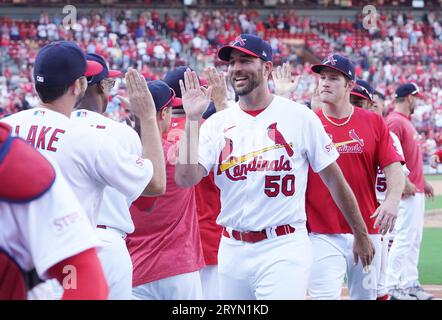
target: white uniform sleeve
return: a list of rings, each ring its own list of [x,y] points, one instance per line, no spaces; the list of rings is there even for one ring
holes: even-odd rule
[[[22,236],[25,242],[24,245],[28,247],[37,272],[40,278],[47,279],[47,272],[51,267],[67,258],[94,247],[101,246],[97,236],[80,204],[70,188],[56,165],[52,162],[56,171],[56,179],[52,187],[43,195],[39,198],[27,204],[18,206],[24,206],[21,210],[26,218],[23,220],[19,219],[23,227],[22,232]]]
[[[153,166],[150,160],[141,158],[138,154],[129,153],[107,136],[102,135],[100,143],[96,152],[95,163],[95,171],[97,175],[97,179],[104,184],[114,188],[123,194],[132,201],[138,198],[151,180],[153,175]]]
[[[338,159],[339,154],[334,146],[333,142],[325,131],[323,126],[319,118],[313,112],[309,111],[308,113],[309,117],[306,117],[306,122],[307,128],[305,131],[304,140],[307,150],[307,157],[314,172],[318,173]]]
[[[198,158],[198,162],[205,168],[207,173],[211,171],[216,162],[216,155],[215,144],[212,137],[215,133],[213,129],[211,118],[203,123],[200,129],[199,142]]]

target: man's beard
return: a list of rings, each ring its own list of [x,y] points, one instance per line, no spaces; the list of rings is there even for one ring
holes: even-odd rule
[[[249,94],[256,88],[261,84],[261,82],[258,78],[258,76],[254,74],[249,74],[251,75],[247,75],[247,82],[248,82],[246,86],[242,86],[241,88],[237,88],[235,85],[235,81],[231,81],[234,92],[239,96],[244,96]],[[256,73],[259,75],[262,69],[261,69]]]

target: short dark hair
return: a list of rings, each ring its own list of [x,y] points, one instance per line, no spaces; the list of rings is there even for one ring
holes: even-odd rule
[[[403,103],[406,99],[408,97],[398,97],[394,100],[398,103]]]
[[[380,92],[376,90],[375,90],[373,94],[373,96],[376,95],[383,100],[386,100],[386,97]]]
[[[35,88],[39,97],[43,103],[49,103],[54,101],[64,95],[72,84],[65,85],[59,86],[47,86],[37,83],[35,83]]]

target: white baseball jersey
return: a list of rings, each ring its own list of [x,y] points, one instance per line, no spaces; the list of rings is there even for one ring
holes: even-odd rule
[[[17,113],[1,120],[12,126],[14,132],[36,148],[48,158],[50,157],[57,162],[64,176],[85,210],[93,225],[97,224],[98,211],[103,197],[103,191],[106,186],[110,186],[121,192],[131,201],[135,200],[139,196],[151,179],[153,174],[153,169],[151,161],[127,152],[108,136],[88,126],[81,126],[71,120],[63,114],[44,108],[36,108]]]
[[[77,123],[91,126],[107,134],[125,150],[126,152],[140,156],[142,155],[142,145],[139,136],[132,128],[125,124],[117,122],[98,113],[83,109],[72,112],[71,116],[71,120]],[[129,234],[134,231],[134,225],[129,210],[131,200],[126,197],[120,192],[114,188],[110,187],[106,187],[104,191],[103,201],[100,207],[97,224],[115,228]]]
[[[202,126],[200,131],[199,162],[209,172],[214,168],[215,182],[221,191],[221,212],[217,220],[218,224],[241,231],[258,231],[270,227],[288,224],[305,224],[306,219],[305,208],[305,194],[309,164],[315,172],[319,172],[335,161],[339,156],[331,140],[326,133],[318,117],[309,109],[302,105],[275,95],[270,105],[255,118],[242,110],[238,104],[211,116]]]
[[[47,279],[47,271],[53,266],[69,257],[91,248],[99,246],[100,242],[97,238],[96,234],[79,202],[63,177],[56,163],[52,161],[57,176],[54,183],[49,190],[40,197],[28,203],[17,204],[0,201],[0,247],[13,257],[23,270],[28,271],[35,267],[40,279]]]
[[[378,172],[376,180],[376,196],[377,200],[381,203],[385,200],[387,187],[385,174],[383,170],[382,169],[378,167]],[[390,134],[393,140],[393,143],[396,150],[402,157],[404,157],[403,152],[403,150],[399,139],[396,134],[390,131]],[[406,175],[407,177],[410,172],[405,163],[404,165],[403,163],[402,167],[405,177]]]

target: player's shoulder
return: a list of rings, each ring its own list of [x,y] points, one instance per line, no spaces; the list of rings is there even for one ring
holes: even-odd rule
[[[365,123],[378,126],[385,126],[386,124],[385,119],[377,113],[369,110],[354,106],[354,114]]]
[[[272,102],[275,106],[276,113],[280,116],[290,121],[298,121],[302,124],[307,123],[314,120],[317,120],[317,117],[313,111],[305,105],[287,98],[275,95],[274,101]]]

